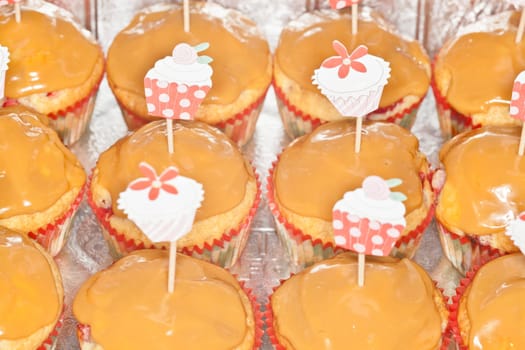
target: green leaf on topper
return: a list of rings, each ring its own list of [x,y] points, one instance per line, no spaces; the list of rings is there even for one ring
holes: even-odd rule
[[[197,60],[198,63],[203,64],[208,64],[214,61],[213,60],[210,56],[199,56]]]
[[[402,184],[402,180],[397,178],[393,178],[393,179],[386,180],[386,182],[389,188],[397,187],[398,186]]]
[[[200,52],[207,50],[210,46],[211,45],[207,42],[203,42],[193,47],[197,53]]]
[[[400,201],[402,202],[407,200],[407,196],[400,192],[391,192],[389,196],[389,198],[396,201]]]

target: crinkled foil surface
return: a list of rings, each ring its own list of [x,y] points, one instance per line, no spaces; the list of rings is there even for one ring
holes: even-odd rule
[[[424,41],[430,55],[435,54],[445,39],[455,33],[462,24],[471,23],[482,17],[514,6],[511,1],[451,0],[363,0],[364,4],[378,9],[406,35]],[[84,199],[74,223],[71,236],[64,251],[56,258],[63,275],[66,294],[66,308],[65,320],[56,348],[60,350],[75,350],[79,348],[76,338],[76,322],[71,313],[72,301],[79,287],[89,276],[111,264],[112,260],[95,218]],[[233,270],[256,294],[260,302],[264,303],[272,288],[289,275],[294,269],[279,242],[275,233],[272,219],[265,199],[260,206],[246,250]],[[93,167],[99,154],[127,133],[120,111],[105,79],[101,86],[92,122],[86,135],[72,148],[88,171]],[[150,0],[135,1],[127,0],[76,0],[66,1],[56,0],[55,2],[71,10],[89,28],[96,32],[101,43],[106,50],[117,32],[125,26],[138,9],[157,2]],[[277,109],[274,93],[270,88],[258,123],[254,138],[243,150],[246,156],[253,161],[265,187],[268,170],[278,154],[291,140],[285,135]],[[325,8],[329,1],[287,0],[276,1],[260,0],[222,0],[216,2],[239,9],[257,22],[263,30],[273,49],[276,45],[281,28],[292,18],[320,3]],[[452,295],[459,280],[459,275],[443,256],[435,225],[433,222],[426,232],[420,248],[415,258],[430,274],[447,295]],[[434,165],[438,165],[437,153],[442,142],[433,96],[430,92],[421,107],[413,131],[419,137],[421,150],[427,154]],[[262,349],[273,349],[266,336]]]

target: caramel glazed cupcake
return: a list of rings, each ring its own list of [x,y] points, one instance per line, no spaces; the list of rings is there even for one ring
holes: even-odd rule
[[[282,350],[340,350],[355,349],[408,350],[438,350],[442,344],[442,335],[447,325],[448,312],[442,295],[428,275],[420,266],[408,259],[399,260],[392,258],[367,257],[365,281],[363,288],[358,286],[357,276],[358,266],[356,255],[352,253],[344,253],[316,264],[285,281],[276,290],[271,298],[267,320],[268,332],[276,348]]]
[[[58,268],[52,258],[37,244],[28,239],[25,235],[0,227],[0,350],[28,350],[53,348],[56,341],[56,330],[60,325],[60,320],[63,308],[64,291]]]
[[[148,124],[120,140],[101,155],[93,172],[90,201],[117,255],[124,254],[142,247],[167,247],[167,243],[154,245],[135,224],[118,207],[117,199],[131,181],[144,176],[140,171],[139,164],[146,160],[159,174],[169,166],[175,166],[181,175],[191,178],[204,186],[204,199],[201,206],[197,211],[192,231],[177,241],[177,248],[225,266],[234,265],[246,242],[250,223],[258,202],[258,186],[252,167],[244,158],[235,144],[217,129],[200,122],[190,121],[176,121],[173,128],[174,154],[168,154],[166,123],[160,120]]]
[[[341,199],[346,192],[359,188],[366,177],[372,175],[380,176],[385,179],[399,178],[403,183],[395,189],[407,195],[405,219],[407,224],[398,242],[391,254],[401,257],[413,256],[420,239],[432,216],[435,196],[430,184],[430,169],[426,158],[418,149],[418,139],[408,131],[395,124],[377,122],[364,124],[361,149],[360,153],[354,153],[355,133],[355,121],[347,119],[322,125],[313,132],[298,139],[283,151],[269,178],[269,202],[277,222],[278,232],[296,261],[307,265],[332,255],[332,249],[335,245],[332,224],[332,209],[337,201]]]
[[[259,348],[262,332],[256,329],[261,321],[258,310],[252,310],[253,299],[242,288],[238,281],[224,269],[204,261],[183,255],[177,255],[176,276],[173,294],[167,293],[168,265],[168,252],[161,250],[143,250],[134,252],[119,261],[109,268],[94,275],[81,287],[74,301],[73,312],[80,324],[78,334],[82,350],[96,349],[101,350],[185,349],[189,350],[216,349],[250,350]]]
[[[191,32],[185,33],[183,29],[183,13],[181,5],[156,5],[145,9],[138,13],[128,26],[116,36],[108,52],[107,65],[108,82],[120,106],[129,129],[134,130],[155,118],[148,115],[144,91],[144,76],[157,60],[171,55],[174,46],[184,41],[192,46],[208,41],[210,46],[205,53],[214,59],[211,65],[213,69],[213,86],[196,113],[196,119],[218,127],[237,143],[243,145],[251,138],[272,75],[272,62],[268,44],[256,27],[254,23],[235,10],[225,9],[219,5],[208,2],[192,1],[190,11]]]
[[[56,255],[64,245],[68,234],[71,221],[81,199],[86,176],[81,164],[70,150],[66,148],[52,129],[46,126],[47,118],[21,106],[0,108],[0,225],[16,231],[26,233],[44,246],[52,255]]]
[[[430,82],[430,61],[420,43],[402,38],[376,13],[364,7],[360,10],[359,31],[354,37],[350,29],[351,17],[347,13],[325,10],[306,13],[289,23],[283,30],[275,53],[274,66],[274,85],[279,103],[279,107],[286,131],[292,137],[297,137],[310,132],[321,123],[343,118],[326,97],[322,95],[317,86],[312,84],[312,75],[325,59],[333,55],[332,40],[340,40],[348,49],[349,53],[359,45],[367,45],[370,54],[378,56],[389,62],[391,67],[391,77],[384,89],[378,110],[368,115],[367,119],[394,122],[408,128],[413,125],[419,104],[426,95]]]
[[[31,2],[31,7],[23,5],[21,13],[22,21],[16,24],[15,17],[10,11],[10,6],[0,6],[0,45],[8,47],[10,54],[10,62],[6,77],[5,94],[7,101],[4,105],[20,104],[31,108],[47,116],[51,125],[59,134],[65,144],[72,144],[78,140],[88,125],[95,103],[96,93],[104,71],[104,56],[100,47],[89,32],[81,28],[74,22],[71,14],[53,5],[43,2]]]

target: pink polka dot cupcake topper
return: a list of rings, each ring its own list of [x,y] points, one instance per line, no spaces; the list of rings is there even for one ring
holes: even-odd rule
[[[0,101],[4,100],[5,94],[5,85],[6,73],[8,69],[9,57],[9,52],[8,48],[0,45]]]
[[[117,201],[118,206],[153,243],[170,242],[170,262],[168,280],[168,290],[172,293],[174,286],[176,247],[176,241],[191,231],[196,213],[204,198],[203,185],[194,180],[180,175],[176,167],[171,166],[163,170],[159,175],[153,167],[145,161],[138,166],[143,176],[130,182],[125,191],[121,192]]]
[[[525,71],[521,71],[515,79],[512,93],[510,109],[510,116],[514,118],[522,121],[525,123]],[[523,123],[519,148],[518,151],[519,156],[523,156],[525,149],[525,125]]]
[[[21,19],[21,11],[20,4],[21,0],[0,0],[0,6],[11,5],[11,4],[14,5],[15,13],[15,19],[17,23],[19,23]]]
[[[525,254],[525,212],[520,213],[515,219],[509,223],[506,229],[506,235],[509,236],[516,246],[520,249],[523,254]]]
[[[203,43],[196,46],[191,46],[186,43],[180,43],[174,49],[172,55],[159,60],[155,64],[147,73],[144,81],[146,102],[149,115],[155,116],[167,119],[168,133],[168,146],[171,154],[173,152],[171,124],[173,119],[179,119],[188,120],[193,119],[200,105],[212,87],[212,79],[213,70],[210,65],[212,58],[208,56],[201,56],[197,54],[209,48],[209,43]]]
[[[399,179],[385,180],[378,176],[369,176],[362,182],[362,187],[345,193],[343,198],[337,202],[333,208],[333,226],[334,238],[336,245],[359,253],[359,285],[364,286],[364,263],[365,255],[384,256],[389,255],[396,242],[400,237],[406,225],[404,214],[406,210],[403,203],[407,198],[402,192],[392,192],[391,188],[398,186],[403,182]]]
[[[355,35],[358,31],[358,4],[362,1],[360,0],[329,0],[329,1],[331,8],[339,10],[348,7],[352,6],[352,34]]]

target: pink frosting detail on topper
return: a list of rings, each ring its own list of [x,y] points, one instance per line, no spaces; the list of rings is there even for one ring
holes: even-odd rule
[[[513,88],[510,109],[510,116],[516,119],[521,120],[525,122],[525,71],[521,71],[515,79]]]
[[[330,0],[330,5],[332,9],[342,9],[346,7],[353,6],[351,5],[359,4],[361,0]]]
[[[368,48],[363,45],[358,46],[349,56],[347,49],[340,41],[335,40],[333,43],[334,50],[338,53],[338,56],[334,56],[330,57],[323,61],[322,67],[328,68],[332,68],[339,67],[338,74],[339,78],[346,78],[352,69],[359,72],[363,73],[367,71],[366,66],[357,60],[368,54]]]
[[[506,229],[506,234],[521,251],[525,255],[525,212],[521,212],[517,217],[517,218],[509,223]]]
[[[169,167],[162,172],[160,176],[157,176],[155,169],[143,161],[138,167],[145,177],[137,179],[130,183],[129,188],[133,190],[144,190],[150,188],[148,198],[153,201],[157,199],[161,190],[173,194],[177,194],[178,192],[175,186],[168,183],[166,183],[179,175],[177,169],[174,167]]]
[[[389,187],[386,181],[381,178],[377,176],[369,176],[364,180],[362,185],[365,195],[369,198],[377,200],[384,200],[388,199],[391,192]]]
[[[185,43],[181,43],[176,46],[173,50],[172,55],[174,61],[179,64],[184,64],[188,65],[197,62],[198,56],[196,50],[190,45]]]

